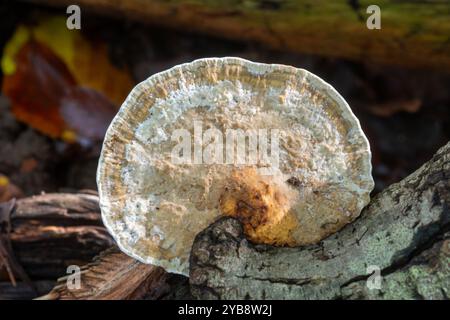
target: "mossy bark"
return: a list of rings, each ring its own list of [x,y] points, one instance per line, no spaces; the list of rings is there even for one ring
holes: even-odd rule
[[[407,0],[403,1],[387,0],[375,1],[381,10],[381,29],[369,30],[365,24],[370,14],[365,11],[374,2],[369,0],[338,0],[334,1],[322,0],[249,0],[245,1],[205,0],[170,1],[158,0],[118,0],[113,2],[106,0],[80,0],[76,2],[84,9],[92,9],[96,11],[139,20],[147,23],[166,26],[182,30],[193,31],[243,41],[254,41],[281,50],[347,58],[369,62],[385,63],[421,67],[431,67],[441,70],[450,70],[450,5],[448,1],[425,1]],[[27,0],[61,6],[72,4],[72,0],[47,0],[43,1]]]
[[[279,248],[263,245],[254,245],[245,238],[240,223],[232,218],[223,218],[210,226],[197,236],[191,252],[190,271],[191,290],[194,296],[205,299],[372,299],[449,299],[450,293],[450,142],[436,153],[432,159],[408,177],[377,195],[363,211],[359,218],[334,235],[315,245],[296,248]],[[380,269],[382,287],[375,288],[368,283],[370,265]]]

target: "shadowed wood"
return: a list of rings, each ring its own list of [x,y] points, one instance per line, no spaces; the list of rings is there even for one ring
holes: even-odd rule
[[[370,15],[365,11],[374,1],[366,0],[353,1],[341,0],[334,1],[322,0],[257,0],[253,1],[197,0],[184,1],[144,0],[80,0],[76,2],[82,8],[82,12],[90,9],[99,13],[117,16],[186,31],[192,31],[235,40],[257,42],[276,49],[289,51],[347,58],[372,63],[386,63],[414,67],[430,67],[440,70],[450,70],[450,5],[448,1],[385,0],[375,2],[381,8],[381,30],[369,30],[365,24]],[[70,0],[27,0],[35,3],[64,7],[74,3]]]
[[[31,278],[55,279],[65,273],[68,265],[81,265],[85,264],[102,251],[112,246],[114,242],[102,224],[97,195],[82,193],[76,194],[44,194],[17,200],[10,213],[11,227],[10,239],[15,256]]]
[[[51,292],[40,299],[89,299],[105,299],[114,300],[139,298],[145,295],[152,294],[145,290],[145,293],[138,289],[143,286],[157,296],[163,293],[168,287],[163,285],[169,275],[161,268],[143,264],[132,258],[127,256],[116,249],[112,248],[102,253],[91,263],[83,267],[81,271],[81,288],[77,289],[70,289],[67,285],[67,277],[58,279],[58,283]]]

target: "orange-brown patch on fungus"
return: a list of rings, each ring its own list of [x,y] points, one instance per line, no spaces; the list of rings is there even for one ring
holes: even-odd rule
[[[295,245],[295,241],[291,233],[297,226],[298,222],[294,215],[289,212],[291,200],[293,197],[293,191],[286,186],[273,180],[268,176],[263,176],[259,175],[256,169],[248,167],[237,170],[233,170],[229,178],[219,201],[219,208],[224,215],[233,217],[239,220],[243,225],[245,233],[248,239],[256,243],[261,243],[279,246],[291,246]]]

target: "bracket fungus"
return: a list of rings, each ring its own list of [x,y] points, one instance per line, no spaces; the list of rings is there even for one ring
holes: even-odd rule
[[[371,156],[369,144],[357,119],[344,99],[328,84],[308,71],[282,65],[256,63],[238,58],[227,57],[202,59],[180,65],[152,76],[134,88],[124,103],[107,131],[99,163],[97,177],[103,221],[124,252],[143,262],[161,266],[170,272],[188,275],[190,250],[195,236],[220,216],[233,216],[242,222],[246,235],[250,241],[278,246],[297,246],[314,243],[335,232],[356,218],[369,201],[369,195],[374,185],[371,173]]]

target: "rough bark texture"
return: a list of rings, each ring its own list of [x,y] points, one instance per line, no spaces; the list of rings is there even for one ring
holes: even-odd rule
[[[404,180],[391,186],[374,198],[358,219],[339,232],[316,245],[299,248],[277,248],[249,243],[244,237],[241,226],[235,219],[223,218],[210,226],[197,236],[192,249],[190,265],[190,281],[192,294],[197,298],[208,299],[349,299],[355,298],[388,299],[394,298],[405,299],[448,299],[450,295],[450,227],[450,142],[437,152],[432,159]],[[366,284],[370,275],[366,269],[370,266],[378,266],[383,278],[380,289],[368,289]]]
[[[14,286],[7,282],[0,282],[0,300],[29,300],[34,298],[40,293],[44,293],[49,292],[53,287],[56,281],[50,280],[42,280],[33,282],[35,289],[31,288],[28,284],[22,282],[18,283]]]
[[[393,185],[375,197],[359,218],[339,232],[316,245],[300,248],[277,248],[249,243],[245,238],[239,223],[232,219],[221,219],[198,235],[192,249],[190,282],[193,295],[198,298],[210,298],[347,299],[364,298],[377,299],[406,298],[449,299],[450,292],[450,143],[438,151],[432,159],[417,171],[399,183]],[[39,276],[64,275],[68,264],[82,264],[96,250],[111,245],[111,240],[101,225],[97,196],[89,194],[47,194],[24,199],[1,206],[2,249],[7,235],[12,244],[14,257],[32,278]],[[72,291],[66,286],[68,278],[61,278],[56,286],[44,299],[167,299],[190,298],[186,278],[165,273],[162,269],[142,264],[112,248],[102,254],[89,265],[81,269],[81,289]],[[37,292],[47,291],[51,284],[48,280],[33,280],[34,289],[20,281],[15,288],[0,282],[0,299],[34,297]],[[367,286],[367,266],[379,266],[383,278],[381,290],[370,290]],[[11,227],[4,228],[5,220]]]
[[[0,267],[4,264],[10,268],[11,273],[0,274],[0,280],[13,276],[13,282],[6,281],[0,282],[0,299],[30,299],[53,290],[42,298],[49,299],[163,299],[189,297],[187,278],[166,273],[163,269],[141,263],[120,252],[102,224],[97,194],[87,191],[75,194],[45,194],[0,204]],[[66,283],[73,283],[67,272],[68,265],[81,265],[81,288],[70,290]],[[63,275],[68,275],[59,279],[55,288],[55,280]],[[101,251],[102,253],[91,262]]]
[[[114,242],[102,224],[98,202],[98,196],[93,194],[84,194],[45,194],[17,200],[10,213],[11,229],[10,238],[14,254],[29,276],[33,278],[54,279],[66,273],[67,265],[82,265],[88,262],[100,252],[112,246]]]
[[[82,265],[90,262],[92,258],[102,251],[112,246],[114,242],[102,225],[97,195],[88,190],[77,194],[45,194],[7,202],[0,204],[0,299],[28,299],[48,292],[53,286],[57,278],[65,274],[69,265]]]
[[[187,289],[187,279],[183,277],[170,274],[165,272],[162,268],[144,264],[122,253],[116,248],[111,248],[101,254],[91,263],[83,267],[80,274],[80,288],[74,288],[67,285],[73,283],[69,277],[60,278],[57,284],[50,293],[40,299],[54,300],[58,299],[97,300],[114,299],[112,300],[135,299],[160,299],[172,295],[176,296],[176,291],[180,291],[179,294],[188,294],[188,290],[183,290],[183,285]]]
[[[375,2],[381,8],[381,30],[369,30],[366,26],[366,20],[371,15],[365,12],[374,1],[366,0],[353,1],[343,0],[334,1],[322,0],[264,0],[244,1],[206,0],[171,1],[157,0],[80,0],[76,3],[81,6],[83,12],[84,8],[143,21],[148,23],[204,33],[242,41],[255,41],[277,49],[349,58],[369,62],[379,62],[450,70],[450,6],[448,1],[383,0]],[[43,3],[62,7],[74,3],[70,0],[27,0],[41,4]]]

